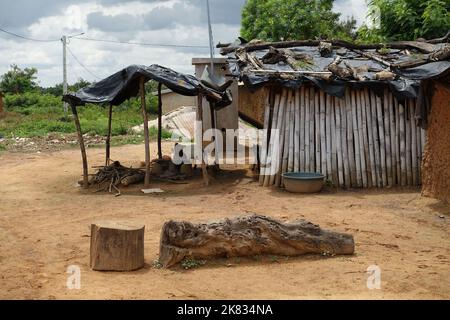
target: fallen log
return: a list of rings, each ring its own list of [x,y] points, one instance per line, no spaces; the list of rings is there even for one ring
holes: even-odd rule
[[[172,267],[186,258],[201,259],[224,257],[249,256],[269,254],[276,255],[293,256],[310,253],[337,255],[354,253],[354,241],[352,235],[330,231],[323,230],[319,226],[304,220],[300,220],[289,223],[283,223],[271,218],[260,215],[253,215],[224,220],[208,224],[194,224],[187,222],[170,221],[165,223],[162,229],[160,244],[159,262],[165,267]]]

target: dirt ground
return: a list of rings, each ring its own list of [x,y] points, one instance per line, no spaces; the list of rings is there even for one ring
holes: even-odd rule
[[[124,191],[122,197],[83,191],[76,186],[81,170],[81,156],[76,148],[51,153],[29,154],[4,152],[0,154],[0,299],[282,299],[409,299],[413,298],[450,299],[450,207],[436,200],[421,197],[418,189],[393,189],[361,191],[328,191],[315,195],[299,195],[259,187],[249,171],[233,171],[219,177],[210,188],[203,187],[199,178],[189,184],[152,183],[168,192],[158,195],[143,195],[136,189]],[[206,222],[226,217],[253,213],[264,214],[286,221],[304,218],[325,228],[354,234],[356,246],[356,255],[329,257],[309,255],[297,257],[259,257],[210,261],[196,269],[185,270],[180,267],[168,270],[155,268],[154,263],[158,258],[159,235],[163,223],[170,219]],[[89,227],[92,222],[106,219],[128,220],[145,223],[145,269],[128,273],[96,272],[89,270]],[[112,157],[130,165],[143,159],[143,146],[125,146],[112,149]],[[81,290],[69,290],[66,286],[68,265],[78,265],[81,269]],[[381,290],[368,290],[366,269],[372,264],[381,267]],[[104,149],[89,149],[90,166],[102,164]],[[155,154],[155,144],[150,147]],[[169,143],[163,146],[168,151]]]

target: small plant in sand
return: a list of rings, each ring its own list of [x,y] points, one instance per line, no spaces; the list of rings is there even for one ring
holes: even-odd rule
[[[198,260],[193,258],[185,258],[181,263],[181,265],[185,270],[197,268],[201,266],[206,264],[206,261],[202,260]]]

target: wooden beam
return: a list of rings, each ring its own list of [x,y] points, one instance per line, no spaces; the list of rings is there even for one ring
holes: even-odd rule
[[[110,146],[111,140],[112,122],[112,112],[113,106],[111,103],[109,106],[108,125],[108,131],[106,141],[106,155],[105,166],[108,166],[110,162]]]
[[[162,157],[162,145],[161,141],[162,135],[162,94],[161,96],[162,88],[162,83],[159,83],[158,86],[158,157],[161,161]]]
[[[83,172],[83,186],[85,189],[89,188],[88,171],[88,167],[86,151],[82,132],[76,107],[75,105],[71,104],[71,107],[75,124],[77,131],[81,154],[82,154]]]
[[[146,108],[145,93],[145,78],[141,76],[140,83],[140,92],[141,104],[141,108],[144,124],[145,151],[145,162],[146,166],[145,171],[145,188],[148,188],[150,183],[150,154],[149,135],[148,120],[148,116]]]

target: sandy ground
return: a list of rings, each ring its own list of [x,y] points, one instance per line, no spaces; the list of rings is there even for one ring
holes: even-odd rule
[[[450,298],[450,208],[436,200],[421,197],[419,190],[403,189],[334,192],[330,190],[318,195],[296,195],[277,190],[259,187],[249,172],[235,171],[221,177],[209,188],[202,187],[200,178],[187,185],[152,184],[167,191],[161,195],[140,195],[138,191],[126,191],[122,197],[83,191],[75,186],[81,171],[80,151],[74,149],[50,153],[32,154],[0,153],[0,298],[25,299],[311,299],[367,299]],[[159,234],[163,223],[170,219],[204,222],[226,217],[252,213],[266,214],[284,221],[304,218],[332,230],[353,233],[356,244],[356,254],[352,256],[324,257],[310,255],[292,258],[276,257],[260,257],[211,261],[197,269],[185,270],[178,268],[168,270],[155,268],[153,262],[158,259]],[[96,272],[89,270],[89,225],[97,220],[107,219],[129,220],[145,223],[145,269],[130,273]],[[125,146],[112,149],[112,157],[119,160],[128,159],[128,164],[142,160],[143,146]],[[78,265],[81,269],[81,290],[69,290],[66,286],[68,265]],[[381,290],[367,289],[367,267],[376,264],[381,268]],[[103,163],[103,149],[90,149],[89,156],[91,166]]]

